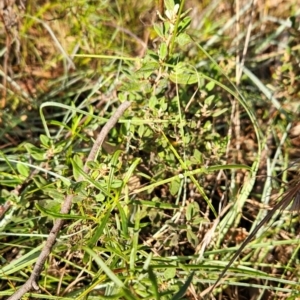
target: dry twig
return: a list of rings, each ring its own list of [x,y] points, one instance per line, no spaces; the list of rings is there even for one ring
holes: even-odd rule
[[[50,232],[46,242],[37,260],[31,275],[29,278],[21,288],[11,296],[7,300],[15,300],[19,299],[26,293],[33,289],[35,290],[39,290],[38,279],[42,271],[44,264],[46,260],[50,254],[53,247],[56,241],[57,236],[62,227],[64,223],[64,219],[57,219],[54,223],[53,227]],[[91,150],[87,160],[84,167],[84,172],[88,172],[89,169],[88,164],[89,161],[93,161],[96,157],[97,153],[109,131],[114,127],[118,120],[129,107],[131,102],[126,101],[120,105],[120,106],[116,111],[111,117],[102,129],[97,138]],[[62,205],[60,213],[63,214],[68,214],[71,208],[74,195],[67,195]],[[80,176],[77,181],[82,181],[84,177]]]

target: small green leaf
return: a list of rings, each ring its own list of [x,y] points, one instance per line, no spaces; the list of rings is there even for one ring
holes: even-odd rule
[[[165,0],[164,3],[165,6],[167,10],[172,11],[174,10],[175,5],[174,0]]]
[[[162,25],[160,24],[154,23],[153,28],[159,37],[164,38],[163,29]]]
[[[184,46],[191,42],[191,39],[189,35],[185,33],[182,33],[177,36],[175,41],[181,46]]]
[[[123,181],[119,179],[114,179],[111,183],[111,184],[110,188],[112,189],[116,189],[120,188],[123,184]]]
[[[155,96],[151,96],[149,100],[149,107],[151,110],[155,110],[156,108],[157,103],[158,105],[158,101],[156,97]]]
[[[187,238],[190,243],[194,246],[197,246],[199,243],[199,241],[197,237],[194,233],[189,227],[187,230]]]
[[[53,199],[56,201],[62,202],[64,199],[64,195],[60,192],[54,189],[48,189],[44,192],[47,194]]]
[[[188,221],[191,221],[195,216],[200,214],[200,211],[198,203],[194,202],[192,202],[188,204],[186,211],[186,217]]]
[[[169,78],[170,78],[171,81],[178,84],[193,84],[199,82],[200,82],[200,74],[197,73],[196,70],[195,70],[188,65],[182,62],[179,62],[172,71]]]
[[[89,194],[88,193],[88,183],[84,181],[81,181],[73,183],[71,187],[69,185],[70,193],[76,194],[80,194],[85,195],[86,199],[87,198]]]
[[[215,86],[215,82],[211,81],[206,84],[206,89],[209,91],[213,90],[213,89]]]
[[[169,79],[176,84],[183,84],[185,85],[194,84],[198,82],[198,76],[194,74],[189,73],[183,74],[182,74],[171,72]]]
[[[72,164],[73,170],[73,175],[75,180],[77,181],[80,175],[79,170],[78,172],[78,168],[83,169],[83,163],[82,159],[79,155],[75,154],[73,158]],[[73,164],[73,161],[76,162],[76,165]]]
[[[189,144],[191,141],[191,136],[189,135],[187,135],[183,137],[183,140],[184,144]]]
[[[169,34],[170,27],[170,23],[168,22],[164,22],[163,25],[163,34],[166,36],[170,35]]]
[[[177,194],[179,190],[180,186],[180,182],[179,179],[176,179],[172,181],[170,185],[170,192],[173,196]]]
[[[29,171],[30,171],[29,167],[23,164],[18,163],[17,165],[17,169],[19,173],[25,177],[28,177],[29,175]]]
[[[32,178],[32,179],[38,188],[42,188],[47,185],[47,182],[44,177],[40,176],[41,175],[37,175]]]
[[[201,152],[197,149],[195,149],[193,155],[193,157],[198,161],[196,162],[202,163],[203,161],[203,156]]]
[[[88,168],[92,170],[99,170],[99,166],[100,167],[98,162],[90,161],[87,163]],[[83,169],[82,165],[80,168],[80,171],[84,170]],[[79,172],[79,169],[76,170]]]
[[[190,221],[192,218],[192,209],[190,203],[187,207],[186,212],[186,217],[187,221]]]
[[[167,268],[164,273],[165,280],[166,279],[173,279],[176,275],[176,269],[175,267],[173,268]]]
[[[148,78],[151,74],[155,73],[158,68],[159,70],[159,63],[155,61],[152,61],[148,59],[145,59],[143,62],[142,66],[138,71],[137,69],[136,75],[138,75],[143,78]],[[135,83],[139,86],[139,89],[141,86],[139,82]]]
[[[145,127],[142,123],[138,128],[138,134],[140,138],[142,138],[145,130]]]
[[[211,106],[212,103],[215,98],[215,95],[210,95],[212,96],[207,97],[204,102],[206,106]]]
[[[33,145],[29,143],[24,143],[24,146],[30,155],[35,159],[39,161],[42,161],[46,159],[46,151],[42,149],[38,148]]]
[[[212,115],[214,117],[220,116],[220,115],[224,113],[229,109],[227,108],[222,108],[224,109],[219,109],[215,111],[214,112]]]
[[[162,42],[164,43],[161,43],[159,51],[159,56],[162,61],[166,59],[164,58],[166,58],[168,53],[168,49],[166,43]]]
[[[41,134],[40,136],[40,140],[43,145],[47,148],[49,148],[51,144],[51,140],[45,135]]]

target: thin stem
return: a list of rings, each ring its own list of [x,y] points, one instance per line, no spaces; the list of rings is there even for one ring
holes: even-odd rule
[[[211,293],[231,266],[239,256],[243,250],[256,234],[265,223],[269,222],[277,210],[285,210],[288,206],[293,200],[296,196],[295,204],[292,204],[292,209],[295,209],[299,207],[299,197],[300,183],[297,184],[297,185],[289,190],[283,198],[283,199],[278,202],[272,209],[262,220],[257,226],[249,235],[244,241],[240,247],[230,260],[223,270],[214,284],[210,290]]]

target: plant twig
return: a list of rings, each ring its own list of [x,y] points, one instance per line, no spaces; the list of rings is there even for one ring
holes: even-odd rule
[[[95,159],[98,151],[101,147],[104,141],[110,130],[114,127],[118,120],[123,114],[128,107],[129,107],[131,103],[127,101],[123,102],[116,111],[104,126],[98,136],[91,150],[84,167],[84,172],[87,173],[89,169],[88,166],[88,162],[96,160]],[[82,179],[81,175],[78,180],[79,181],[83,180]]]
[[[39,290],[38,279],[42,271],[44,264],[50,253],[56,241],[57,236],[62,227],[64,223],[64,219],[57,219],[54,223],[53,227],[50,232],[45,244],[37,260],[31,275],[22,287],[7,299],[10,300],[16,300],[20,299],[23,295],[33,289],[35,290]],[[104,126],[98,136],[91,150],[84,167],[84,171],[88,172],[89,169],[88,164],[89,161],[92,161],[96,158],[98,150],[102,145],[105,138],[111,129],[114,127],[118,120],[129,107],[131,103],[126,101],[119,106],[119,107]],[[71,208],[74,195],[67,195],[62,205],[60,213],[64,214],[68,214]],[[79,176],[78,181],[83,180],[83,176]]]

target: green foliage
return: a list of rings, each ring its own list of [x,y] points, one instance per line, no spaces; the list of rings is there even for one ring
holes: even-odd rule
[[[195,23],[203,25],[196,31],[193,10],[185,10],[185,1],[164,0],[164,13],[151,15],[151,24],[139,22],[149,9],[145,1],[132,1],[128,10],[128,1],[75,1],[72,5],[46,1],[35,6],[30,3],[19,33],[23,40],[21,51],[24,66],[37,64],[47,75],[51,65],[54,73],[47,83],[39,82],[30,94],[21,93],[17,98],[18,82],[8,88],[13,100],[0,115],[7,128],[0,130],[0,137],[4,145],[10,143],[14,128],[24,128],[13,147],[4,147],[0,153],[0,203],[1,275],[0,296],[8,296],[22,285],[30,275],[44,240],[56,219],[64,219],[65,225],[40,277],[39,283],[43,292],[31,296],[44,299],[187,299],[187,295],[204,293],[213,284],[239,242],[237,235],[243,223],[253,219],[247,201],[256,197],[255,184],[260,164],[270,165],[269,177],[279,172],[275,162],[271,164],[269,160],[281,160],[287,162],[281,154],[290,120],[279,114],[271,122],[258,115],[262,110],[268,116],[270,103],[278,105],[274,97],[265,105],[259,91],[267,97],[271,94],[264,83],[255,76],[251,70],[245,69],[239,87],[235,85],[234,55],[240,50],[230,44],[225,30],[235,16],[225,24],[218,14],[204,15]],[[297,291],[297,283],[286,276],[292,272],[297,278],[296,251],[288,264],[275,266],[262,259],[257,249],[267,249],[284,244],[292,246],[297,240],[273,241],[270,232],[258,235],[239,265],[231,267],[228,285],[243,278],[239,284],[246,287],[253,283],[246,278],[256,277],[259,289],[266,290],[266,282],[272,281],[274,293]],[[132,105],[108,136],[94,161],[88,162],[89,172],[84,171],[84,165],[98,129],[103,126],[119,104],[127,99]],[[273,76],[282,87],[291,86],[289,97],[296,95],[297,70],[295,62],[285,57],[279,67],[280,73]],[[279,132],[275,145],[278,150],[264,161],[266,155],[261,152],[269,146],[269,131]],[[69,214],[60,213],[61,205],[69,195],[73,195],[73,204]],[[76,57],[72,57],[77,69],[70,71],[70,57],[63,52],[64,46],[69,54],[78,49]],[[140,51],[142,30],[149,38],[145,52]],[[54,40],[51,44],[47,39],[48,52],[41,48],[39,37],[45,41],[47,33]],[[287,51],[291,56],[297,52],[296,34]],[[274,278],[265,267],[275,268],[283,277]],[[262,199],[270,196],[269,183],[266,179]],[[279,222],[277,232],[287,227],[286,223]],[[258,52],[261,43],[256,44],[249,51]],[[297,30],[296,19],[292,19],[292,29]],[[17,111],[26,111],[22,117],[15,115]],[[249,150],[248,139],[255,145]],[[252,257],[258,257],[259,261],[253,263]]]

